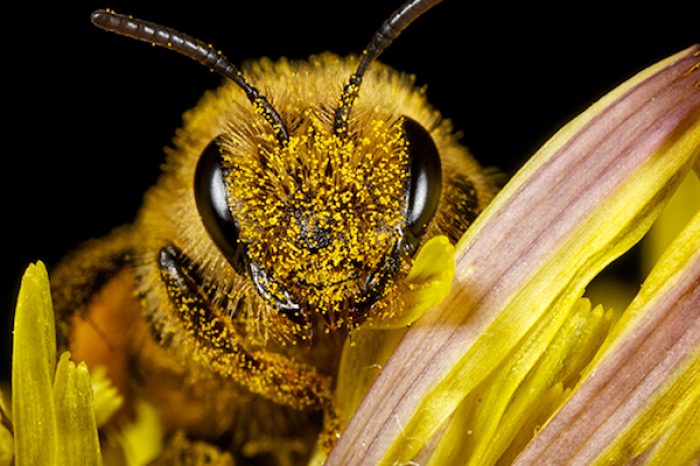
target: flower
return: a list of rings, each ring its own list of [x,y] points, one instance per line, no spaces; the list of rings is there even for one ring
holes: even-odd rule
[[[508,184],[456,246],[456,274],[451,293],[441,305],[428,311],[402,336],[364,334],[363,347],[371,348],[377,359],[373,363],[368,350],[346,348],[348,365],[366,373],[378,365],[383,366],[325,465],[384,464],[553,464],[622,464],[641,455],[651,463],[665,460],[669,455],[686,462],[700,456],[700,436],[696,434],[700,393],[700,218],[697,214],[660,260],[629,308],[606,336],[612,315],[581,297],[593,277],[642,238],[682,180],[698,162],[700,144],[700,48],[698,44],[651,67],[624,83],[558,132]],[[375,379],[357,374],[339,378],[340,395],[347,380]]]

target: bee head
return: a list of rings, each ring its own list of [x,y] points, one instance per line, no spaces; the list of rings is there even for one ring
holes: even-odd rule
[[[262,121],[252,124],[245,136],[225,133],[206,146],[197,164],[194,183],[196,205],[208,234],[236,271],[249,276],[263,299],[296,324],[308,325],[310,312],[320,313],[332,329],[346,316],[353,322],[360,322],[392,290],[395,279],[408,258],[414,254],[436,211],[441,194],[441,166],[438,152],[427,130],[414,120],[402,115],[389,118],[350,119],[351,110],[355,107],[366,70],[404,28],[440,0],[411,0],[387,18],[370,42],[340,95],[333,115],[316,115],[312,109],[296,116],[292,126],[222,54],[203,42],[166,27],[106,11],[97,11],[91,16],[94,24],[110,31],[178,51],[230,79],[244,91]]]
[[[208,145],[200,158],[195,176],[195,192],[198,209],[210,236],[238,272],[248,274],[262,297],[293,322],[306,325],[311,313],[320,314],[332,329],[346,319],[358,324],[393,288],[395,278],[415,251],[437,208],[441,187],[441,170],[438,152],[427,130],[413,120],[404,116],[371,119],[342,135],[336,134],[328,121],[307,109],[290,133],[286,143],[281,145],[272,134],[262,131],[242,139],[238,134],[223,134]]]

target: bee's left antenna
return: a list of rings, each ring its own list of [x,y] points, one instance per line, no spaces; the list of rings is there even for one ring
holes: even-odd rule
[[[248,98],[254,106],[272,126],[280,143],[286,145],[289,138],[287,130],[278,113],[264,96],[260,95],[258,90],[247,82],[237,68],[219,51],[199,40],[175,30],[153,23],[119,14],[109,10],[97,10],[91,14],[91,21],[97,26],[108,31],[173,50],[190,58],[231,80],[244,90]]]

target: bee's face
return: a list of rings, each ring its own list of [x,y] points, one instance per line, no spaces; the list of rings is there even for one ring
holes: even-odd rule
[[[253,141],[222,137],[222,161],[225,184],[232,216],[239,230],[239,240],[244,248],[250,276],[255,282],[261,294],[272,304],[290,312],[302,312],[294,308],[307,308],[335,320],[333,314],[360,294],[368,277],[379,270],[403,235],[407,208],[406,189],[408,174],[406,141],[399,121],[375,121],[373,127],[360,129],[351,139],[338,137],[308,107],[289,139],[289,144],[281,148],[274,138],[258,135]]]
[[[281,145],[272,126],[247,102],[244,94],[234,85],[203,101],[197,115],[219,115],[215,118],[198,117],[185,127],[177,140],[182,147],[175,162],[186,169],[172,171],[182,185],[184,197],[194,197],[199,217],[191,220],[204,226],[204,237],[197,238],[189,224],[183,222],[174,235],[187,238],[183,248],[186,254],[197,256],[197,249],[226,260],[212,261],[230,268],[250,282],[262,304],[300,326],[319,316],[333,329],[349,319],[355,324],[365,319],[394,290],[396,281],[410,268],[411,259],[437,210],[442,188],[440,155],[434,141],[421,122],[432,124],[436,118],[407,78],[379,67],[382,73],[369,73],[366,84],[373,92],[354,109],[357,119],[349,125],[347,134],[339,135],[333,131],[333,110],[344,74],[356,67],[354,59],[343,60],[327,54],[313,64],[284,62],[272,69],[256,68],[247,72],[275,95],[285,96],[276,103],[287,126],[288,139]],[[382,96],[400,85],[410,98],[396,102]],[[302,81],[311,71],[318,77],[313,83]],[[148,217],[150,210],[164,210],[163,204],[143,210]],[[164,193],[159,199],[173,199]],[[197,135],[197,145],[190,145]]]

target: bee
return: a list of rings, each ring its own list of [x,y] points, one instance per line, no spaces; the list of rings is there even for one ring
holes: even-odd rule
[[[184,125],[176,134],[161,179],[147,192],[135,223],[118,228],[104,238],[88,242],[65,258],[51,276],[58,325],[74,360],[85,360],[90,368],[102,366],[127,401],[111,423],[135,417],[134,399],[143,399],[155,408],[165,432],[203,440],[230,451],[241,465],[250,460],[272,462],[284,455],[307,458],[316,443],[328,451],[339,434],[342,416],[332,393],[343,343],[359,325],[402,313],[407,285],[405,279],[420,248],[433,237],[444,234],[454,244],[496,193],[495,178],[484,171],[458,142],[449,122],[429,105],[422,90],[414,86],[412,78],[375,61],[378,55],[416,18],[439,1],[410,1],[404,4],[384,22],[360,57],[342,58],[327,52],[304,61],[256,61],[239,71],[223,54],[205,43],[167,27],[100,9],[90,17],[99,28],[177,51],[225,77],[225,82],[184,116]]]

